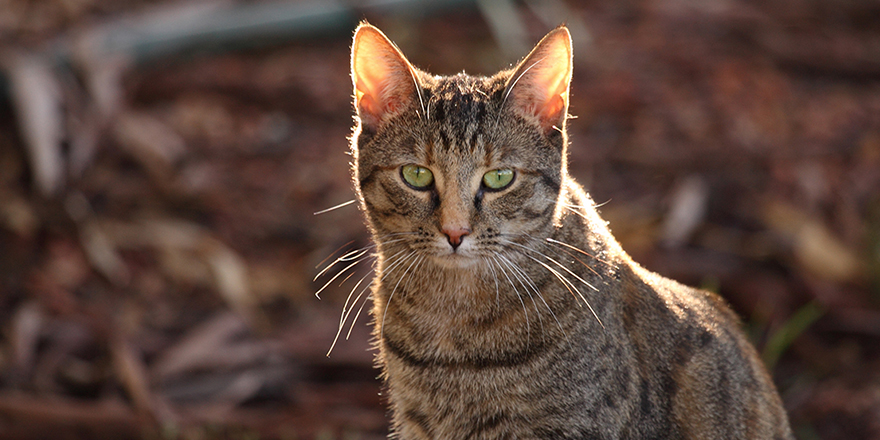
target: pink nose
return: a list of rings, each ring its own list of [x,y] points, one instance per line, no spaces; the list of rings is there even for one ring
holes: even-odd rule
[[[460,245],[464,236],[469,235],[472,231],[467,228],[443,228],[442,233],[448,237],[448,241],[455,251]]]

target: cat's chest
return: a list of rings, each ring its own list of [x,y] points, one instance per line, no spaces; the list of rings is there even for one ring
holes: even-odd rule
[[[604,358],[590,349],[576,350],[560,345],[535,345],[527,356],[509,358],[498,364],[478,366],[466,363],[417,363],[390,353],[386,360],[387,381],[400,423],[401,438],[415,439],[426,438],[619,438],[619,431],[624,428],[618,413],[630,411],[636,406],[637,372],[629,370],[619,357],[620,353],[606,353]],[[589,418],[559,420],[559,416],[572,408],[594,414]],[[559,429],[570,431],[561,436]],[[602,390],[615,389],[610,394]],[[612,434],[599,434],[605,430]]]
[[[378,332],[385,349],[417,362],[467,362],[477,365],[513,362],[509,359],[532,356],[535,351],[551,342],[557,342],[569,315],[558,302],[558,298],[564,298],[555,286],[534,285],[534,291],[523,293],[508,285],[499,284],[488,269],[475,266],[469,269],[449,270],[431,268],[425,269],[426,276],[410,280],[383,282],[378,296],[386,301],[378,301],[373,311],[379,319],[380,327]]]
[[[423,438],[500,438],[513,432],[526,432],[528,426],[524,421],[537,419],[533,406],[538,396],[535,379],[527,371],[504,369],[463,370],[454,367],[435,370],[435,374],[410,376],[401,369],[397,375],[389,375],[389,384],[394,390],[394,400],[401,416],[400,438],[416,439]]]

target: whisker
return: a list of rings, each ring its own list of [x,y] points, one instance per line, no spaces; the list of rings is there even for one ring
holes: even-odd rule
[[[389,245],[407,240],[406,236],[418,235],[416,232],[400,232],[388,234],[374,238],[372,244],[345,253],[328,264],[314,277],[313,281],[327,274],[328,271],[340,263],[350,263],[341,270],[333,275],[315,294],[319,299],[322,292],[344,274],[347,274],[338,285],[343,285],[358,272],[352,268],[363,261],[370,259],[373,263],[373,267],[357,281],[348,294],[342,309],[336,334],[327,353],[327,357],[331,354],[353,312],[357,309],[344,338],[349,338],[357,321],[372,293],[366,294],[376,281],[376,265],[379,255],[370,251],[381,245]],[[399,266],[409,261],[415,251],[401,257],[408,249],[402,249],[385,259],[386,262],[381,280],[384,279]],[[332,253],[315,267],[320,267],[346,247],[351,245],[354,241],[350,241]],[[372,279],[358,291],[369,276],[373,275]]]
[[[375,273],[375,268],[373,268],[365,274],[352,288],[349,293],[343,306],[343,311],[340,317],[340,327],[344,326],[344,323],[347,319],[351,309],[348,306],[352,296],[359,286],[365,281],[368,276]],[[362,290],[361,292],[355,299],[351,304],[352,304],[351,308],[356,304],[363,292]]]
[[[507,274],[507,273],[502,266],[502,263],[498,256],[490,256],[497,263],[499,268],[513,289],[523,308],[524,315],[526,319],[527,335],[527,341],[530,340],[530,322],[527,310],[521,295],[515,284]]]
[[[409,273],[409,278],[407,278],[406,282],[403,287],[403,291],[408,291],[410,281],[411,281],[420,266],[425,259],[424,255],[419,255],[416,263],[414,267],[410,273],[408,268],[402,277],[406,277],[408,271]]]
[[[315,268],[321,267],[324,263],[328,261],[334,255],[338,253],[355,242],[354,240],[351,240],[338,248],[331,253],[320,262],[318,264]]]
[[[545,238],[546,242],[557,244],[565,247],[582,254],[587,256],[595,260],[610,267],[614,266],[609,262],[585,251],[581,249],[567,243],[557,240],[547,237],[549,238]],[[582,262],[585,266],[589,267],[589,266]]]
[[[358,259],[353,262],[337,273],[328,281],[317,291],[315,292],[315,296],[320,299],[320,293],[324,290],[340,276],[345,273],[356,265],[363,261],[363,259]]]
[[[350,252],[340,257],[332,264],[320,272],[313,280],[313,281],[324,274],[332,266],[340,262],[344,262],[353,261],[353,262],[338,272],[325,283],[315,294],[316,297],[320,299],[320,293],[326,289],[330,285],[338,278],[345,273],[364,260],[364,257],[372,246],[369,246],[358,250]],[[340,285],[344,283],[351,275],[349,275]],[[392,240],[395,241],[401,241],[399,240]]]
[[[546,264],[535,258],[529,255],[522,254],[544,267],[560,280],[573,295],[577,292],[577,295],[581,298],[593,315],[599,324],[604,328],[604,325],[590,304],[578,289],[567,279],[563,275]],[[574,288],[574,291],[570,290]]]
[[[531,280],[527,275],[508,258],[504,256],[498,256],[512,271],[514,275],[520,282],[524,289],[528,290],[530,288],[533,290],[537,290],[537,287]],[[527,286],[524,282],[529,284]]]
[[[588,270],[601,278],[601,274],[588,264],[582,260],[576,255],[566,249],[557,249],[563,252],[575,261],[579,263]]]
[[[498,283],[498,278],[493,264],[486,257],[482,257],[485,263],[489,268],[492,273],[493,278],[495,286],[496,294],[496,307],[500,307],[499,302],[500,291]]]
[[[340,322],[335,336],[326,356],[329,356],[335,346],[348,318],[358,301],[367,289],[374,283],[372,279],[358,294],[352,304],[351,308],[347,308],[350,298],[359,285],[372,273],[376,270],[373,269],[360,279],[356,285],[352,289],[347,298],[340,318]],[[356,322],[364,305],[366,302],[366,297],[352,322],[352,329]],[[348,339],[351,332],[351,328],[345,338]]]
[[[387,315],[388,308],[399,285],[401,281],[405,278],[406,274],[416,261],[417,261],[421,258],[416,257],[413,261],[407,268],[404,273],[395,285],[390,294],[383,312],[382,321],[380,331],[380,341],[384,336],[384,326]],[[407,260],[411,258],[416,254],[416,251],[412,251],[405,257],[401,258],[401,260]],[[383,275],[383,279],[390,273],[390,269],[389,272]]]
[[[529,290],[530,289],[535,292],[538,293],[537,287],[526,273],[520,268],[506,257],[500,256],[501,259],[505,261],[508,266],[512,269],[515,277],[518,278],[526,293],[532,301],[541,326],[542,334],[542,339],[544,335],[543,328],[543,320],[534,297]],[[523,282],[527,283],[528,285],[523,284]]]
[[[375,266],[357,282],[350,292],[343,307],[343,309],[337,334],[331,347],[331,351],[337,340],[340,333],[357,302],[368,288],[374,283],[375,278],[362,289],[352,303],[351,308],[349,308],[349,302],[354,292],[361,283],[371,274],[375,274]],[[367,299],[365,299],[360,308],[352,323],[352,328],[356,321]],[[392,263],[387,270],[389,271],[393,270],[394,265],[404,260],[401,258]],[[405,251],[399,251],[399,252],[391,256],[388,261],[392,260]],[[351,331],[349,330],[349,336]]]
[[[524,277],[522,271],[513,264],[507,257],[503,256],[499,256],[501,262],[510,269],[512,274],[523,288],[527,295],[531,298],[531,294],[529,288],[534,289],[536,288],[528,277]],[[537,306],[535,306],[536,312],[538,312]],[[534,299],[532,298],[532,299],[534,303]]]
[[[353,199],[336,205],[313,213],[315,216],[319,215],[339,209],[350,205],[356,202],[356,201],[357,200]]]
[[[529,282],[533,290],[538,297],[550,313],[553,318],[556,322],[560,329],[565,333],[563,328],[555,313],[546,301],[540,291],[528,275],[506,257],[503,257],[521,273]],[[541,317],[540,312],[538,315],[540,320]],[[537,305],[536,306],[536,312],[538,312]],[[531,299],[534,301],[534,298]]]
[[[348,331],[346,335],[346,340],[348,340],[353,329],[364,307],[369,299],[372,295],[372,290],[367,296],[366,295],[352,321]],[[356,304],[358,299],[373,285],[375,279],[372,279],[361,291],[353,304]]]
[[[563,285],[575,298],[579,297],[588,308],[599,324],[604,328],[604,325],[587,299],[576,286],[561,273],[538,259],[524,252],[519,253],[529,258],[546,269],[560,281]],[[599,290],[584,280],[579,276],[557,261],[542,253],[533,249],[505,239],[506,243],[514,245],[529,251],[534,252],[546,258],[592,289]]]
[[[416,258],[404,272],[401,278],[395,286],[390,295],[383,314],[383,319],[380,337],[384,334],[384,324],[387,313],[388,307],[399,283],[405,278],[407,278],[406,282],[403,287],[404,291],[408,290],[409,283],[415,275],[425,258],[424,254],[416,257]],[[413,264],[415,264],[415,268],[413,268]],[[408,279],[406,274],[409,274]],[[352,332],[350,328],[349,333]]]
[[[546,301],[537,286],[528,274],[524,271],[515,263],[508,258],[501,256],[513,270],[515,275],[520,279],[526,281],[533,292],[541,301],[547,309],[561,331],[565,332],[555,313]],[[541,334],[542,342],[546,342],[546,333],[544,330],[543,318],[533,295],[529,292],[529,288],[524,286],[527,294],[532,301],[541,327]]]
[[[400,238],[402,239],[390,240],[383,242],[380,241],[348,252],[341,256],[325,267],[313,278],[313,282],[322,276],[338,263],[355,260],[361,257],[369,251],[375,248],[380,244],[390,244],[405,240],[405,238]],[[335,254],[345,247],[354,242],[351,241],[330,254],[331,256]],[[319,267],[331,257],[329,256],[320,262],[316,268]],[[382,238],[387,237],[402,235],[400,234],[390,234]]]
[[[517,246],[521,248],[535,253],[545,258],[549,261],[553,263],[558,266],[569,274],[575,277],[576,279],[595,291],[598,292],[599,290],[594,286],[588,282],[559,262],[551,257],[541,252],[523,245],[510,241],[506,241],[513,245]]]
[[[352,321],[348,331],[346,335],[346,340],[348,340],[355,325],[364,307],[372,294],[372,292],[365,297],[360,306]],[[366,287],[372,286],[372,281],[371,283]]]
[[[380,281],[386,279],[401,263],[405,261],[413,255],[417,251],[410,251],[410,253],[403,257],[397,259],[390,263],[383,269],[383,273]],[[387,259],[387,261],[392,261],[394,258],[403,253],[407,250],[401,250],[396,253]]]
[[[339,285],[340,287],[343,285],[351,278],[356,274],[354,273],[356,272],[352,271],[341,281],[340,281]]]
[[[559,203],[567,210],[577,215],[585,220],[589,221],[590,219],[582,212],[578,209],[576,208],[583,208],[579,206],[567,204],[563,202]]]
[[[529,66],[519,74],[510,86],[506,88],[501,104],[499,108],[499,114],[496,118],[495,125],[496,128],[501,115],[501,111],[506,103],[510,93],[517,84],[520,79],[533,68],[539,64],[544,61],[545,58],[540,58],[534,63]]]

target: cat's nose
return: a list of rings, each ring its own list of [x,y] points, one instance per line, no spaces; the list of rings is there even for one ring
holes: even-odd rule
[[[458,248],[462,242],[464,236],[469,235],[472,231],[468,228],[464,228],[460,227],[458,228],[443,228],[442,233],[447,236],[448,240],[454,251]]]

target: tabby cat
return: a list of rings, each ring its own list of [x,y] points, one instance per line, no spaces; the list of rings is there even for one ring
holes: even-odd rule
[[[785,412],[771,379],[742,332],[737,318],[718,296],[668,280],[637,265],[620,247],[597,212],[595,203],[567,173],[567,112],[572,63],[571,38],[565,26],[552,31],[515,67],[487,78],[467,75],[433,76],[412,66],[394,44],[372,25],[360,24],[354,35],[351,65],[357,118],[352,140],[353,184],[376,246],[376,275],[372,286],[374,334],[393,419],[392,439],[792,439]]]

